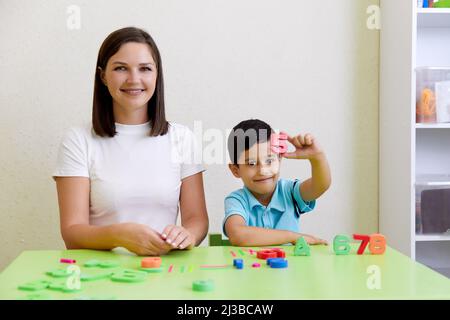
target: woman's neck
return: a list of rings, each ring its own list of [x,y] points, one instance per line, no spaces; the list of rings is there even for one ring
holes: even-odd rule
[[[147,112],[147,107],[143,107],[135,110],[130,111],[124,110],[125,109],[117,106],[118,105],[113,105],[114,118],[115,122],[122,124],[129,125],[134,125],[143,124],[149,121],[148,115]]]

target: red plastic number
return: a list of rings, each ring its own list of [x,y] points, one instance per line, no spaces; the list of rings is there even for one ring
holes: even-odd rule
[[[283,153],[287,152],[288,147],[286,142],[287,138],[287,134],[283,133],[278,133],[280,134],[273,133],[271,136],[271,148],[273,152],[278,153]]]
[[[362,241],[359,248],[358,249],[357,253],[358,255],[362,255],[363,254],[366,247],[370,240],[370,237],[367,235],[354,234],[353,237],[356,240],[360,240]]]

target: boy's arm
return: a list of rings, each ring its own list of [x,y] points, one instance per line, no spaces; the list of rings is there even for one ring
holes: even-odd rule
[[[237,214],[236,214],[229,217],[226,221],[225,230],[230,241],[233,246],[262,246],[277,245],[289,243],[295,243],[299,237],[303,236],[309,244],[327,244],[326,240],[319,239],[309,235],[294,232],[286,230],[281,230],[269,229],[258,227],[247,226],[243,217]]]
[[[329,165],[325,154],[315,139],[311,134],[307,134],[303,135],[299,135],[292,137],[288,135],[288,141],[295,147],[295,151],[282,154],[283,158],[296,159],[307,159],[311,162],[312,177],[300,184],[299,190],[302,197],[305,201],[311,201],[316,199],[328,189],[331,183],[331,175]]]
[[[312,176],[308,179],[300,184],[300,193],[302,197],[305,201],[311,201],[316,199],[322,195],[329,187],[331,183],[331,176],[328,162],[324,153],[321,153],[310,159]]]

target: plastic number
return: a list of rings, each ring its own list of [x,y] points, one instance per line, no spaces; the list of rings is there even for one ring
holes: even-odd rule
[[[375,255],[379,255],[384,253],[386,249],[386,241],[385,237],[381,234],[372,234],[370,237],[369,249],[371,253]]]
[[[145,280],[147,275],[147,273],[146,272],[129,269],[123,269],[125,270],[120,270],[116,272],[111,276],[111,280],[113,281],[120,282],[130,282],[128,283],[135,282],[141,282]]]
[[[362,241],[359,248],[358,249],[357,254],[359,255],[363,254],[366,247],[370,240],[370,237],[367,235],[354,234],[353,237],[356,240],[360,240]]]
[[[349,237],[345,235],[336,235],[333,241],[333,249],[336,255],[345,255],[349,254],[351,248],[349,243],[350,241]]]
[[[283,133],[278,133],[280,134],[273,133],[271,136],[271,148],[273,152],[278,153],[283,153],[287,152],[288,147],[286,142],[287,138],[287,134]]]

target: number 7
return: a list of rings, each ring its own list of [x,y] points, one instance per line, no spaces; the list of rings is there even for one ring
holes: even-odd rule
[[[358,249],[357,253],[358,255],[362,255],[363,254],[366,247],[370,240],[370,237],[367,235],[354,234],[353,237],[356,240],[362,240],[362,241],[359,248]]]

